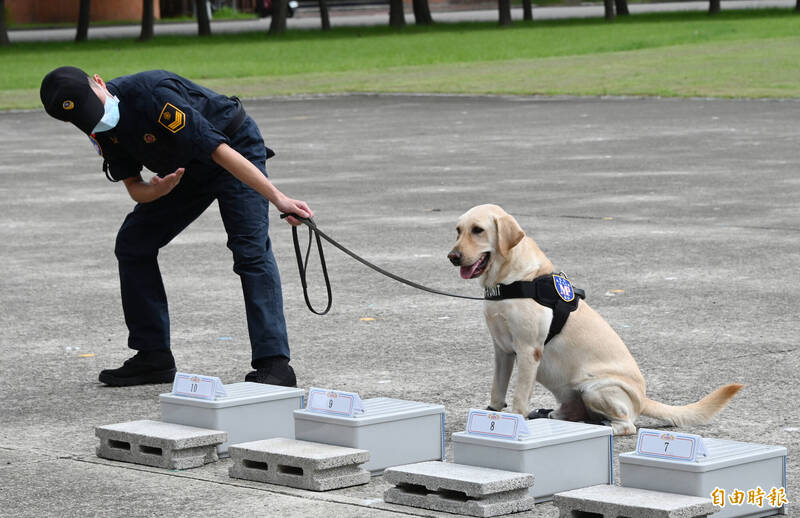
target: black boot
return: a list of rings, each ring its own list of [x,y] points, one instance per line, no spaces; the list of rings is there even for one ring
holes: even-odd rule
[[[291,387],[296,387],[296,377],[293,369],[289,364],[289,359],[281,356],[253,359],[252,366],[257,369],[248,373],[245,378],[245,381],[259,383]]]
[[[148,384],[173,383],[176,372],[174,358],[169,350],[158,350],[154,351],[140,351],[133,357],[125,361],[122,367],[115,369],[107,369],[100,372],[98,381],[111,386],[130,386]]]

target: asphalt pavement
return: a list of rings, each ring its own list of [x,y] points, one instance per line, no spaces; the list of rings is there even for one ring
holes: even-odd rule
[[[331,27],[384,25],[388,23],[388,6],[369,9],[331,9]],[[497,8],[458,8],[457,4],[449,7],[432,6],[432,17],[436,23],[449,23],[479,21],[497,21],[498,15]],[[535,20],[579,18],[601,18],[605,15],[602,3],[573,6],[535,6],[532,12]],[[76,28],[13,30],[9,32],[10,42],[55,41],[66,41],[75,40]],[[708,11],[708,1],[670,2],[646,4],[630,4],[629,9],[632,14],[655,12]],[[259,19],[211,22],[212,34],[223,34],[265,31],[269,30],[270,18]],[[140,29],[139,25],[117,25],[113,26],[91,26],[88,32],[89,39],[133,38],[139,37]],[[783,8],[792,9],[795,5],[795,0],[726,0],[721,3],[724,10],[745,9]],[[321,26],[317,9],[300,9],[297,16],[287,20],[287,29],[316,29]],[[193,22],[179,23],[157,23],[153,31],[156,36],[169,35],[197,35],[197,24]],[[514,7],[512,11],[512,20],[523,20],[522,7]],[[413,14],[407,11],[405,20],[409,25],[414,23]]]
[[[272,181],[287,194],[310,202],[320,228],[370,260],[402,276],[439,289],[478,295],[477,283],[462,280],[445,257],[454,240],[456,218],[475,204],[498,203],[514,216],[560,270],[564,270],[626,342],[647,380],[649,397],[670,404],[692,403],[722,384],[737,382],[747,385],[708,426],[672,429],[704,436],[787,446],[789,453],[787,492],[791,503],[798,493],[800,434],[798,328],[794,292],[799,290],[800,206],[799,101],[489,97],[417,95],[356,95],[264,99],[244,102],[278,156],[268,162]],[[452,516],[383,503],[386,482],[376,476],[369,485],[320,494],[228,478],[228,460],[181,473],[97,459],[93,426],[159,417],[158,394],[169,391],[168,385],[108,389],[96,381],[100,369],[118,366],[128,355],[113,247],[117,229],[133,204],[121,185],[107,182],[91,144],[78,131],[37,111],[0,113],[0,237],[3,271],[0,284],[0,516],[241,516],[324,517],[425,515]],[[446,405],[447,451],[451,450],[450,434],[464,429],[468,408],[487,406],[491,381],[492,348],[479,303],[424,294],[375,274],[330,247],[326,251],[335,294],[332,312],[321,318],[305,310],[287,225],[273,212],[271,233],[282,276],[293,361],[300,387],[316,386]],[[174,353],[181,371],[219,376],[225,383],[241,381],[249,368],[249,348],[242,298],[216,205],[161,251],[160,262],[170,302]],[[537,385],[530,406],[553,407],[553,396]],[[322,304],[324,292],[316,267],[310,275],[313,301]],[[522,517],[556,517],[555,507],[542,503]],[[634,449],[634,437],[614,438],[615,454]],[[662,427],[656,420],[640,418],[639,426]]]

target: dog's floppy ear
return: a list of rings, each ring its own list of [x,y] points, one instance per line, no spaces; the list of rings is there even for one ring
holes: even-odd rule
[[[495,223],[497,232],[497,250],[502,256],[506,256],[510,249],[517,245],[525,236],[525,233],[514,218],[507,214],[495,219]]]

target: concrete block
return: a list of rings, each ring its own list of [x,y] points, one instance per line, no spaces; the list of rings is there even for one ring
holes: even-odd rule
[[[227,440],[227,433],[223,431],[206,429],[148,420],[129,422],[96,427],[95,434],[100,440],[100,444],[96,451],[98,457],[162,468],[179,470],[197,467],[218,460],[216,447]]]
[[[553,503],[558,507],[561,518],[584,518],[588,517],[607,518],[701,518],[715,513],[720,509],[709,499],[684,495],[608,485],[599,485],[555,494]]]
[[[275,438],[265,440],[249,442],[230,446],[228,451],[233,462],[229,470],[230,477],[317,491],[324,491],[369,483],[371,477],[370,473],[359,465],[369,461],[369,451],[332,445],[282,438]]]
[[[529,495],[528,490],[534,483],[534,476],[527,473],[519,473],[480,467],[433,461],[388,468],[384,473],[385,480],[397,486],[386,490],[383,497],[386,502],[432,510],[482,517],[488,517],[529,510],[534,507],[534,497]]]

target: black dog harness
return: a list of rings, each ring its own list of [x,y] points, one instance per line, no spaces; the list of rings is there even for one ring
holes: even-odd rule
[[[586,298],[584,290],[573,287],[565,274],[563,272],[549,274],[538,277],[531,281],[517,281],[510,284],[499,284],[493,287],[485,289],[485,300],[495,301],[518,298],[532,298],[538,303],[553,310],[553,316],[548,334],[544,344],[546,344],[561,331],[566,323],[570,313],[576,310],[580,299]]]

